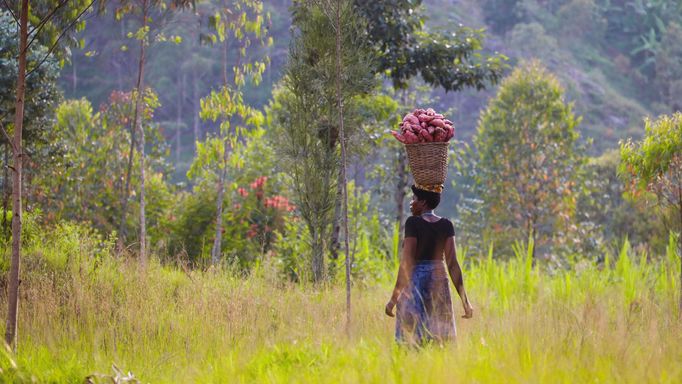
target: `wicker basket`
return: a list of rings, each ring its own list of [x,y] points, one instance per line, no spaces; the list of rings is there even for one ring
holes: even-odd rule
[[[428,143],[405,144],[409,165],[416,183],[423,185],[429,185],[444,184],[447,173],[448,151],[448,142],[426,142]]]

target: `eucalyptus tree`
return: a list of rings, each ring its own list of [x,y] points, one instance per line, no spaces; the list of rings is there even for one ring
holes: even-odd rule
[[[129,31],[127,36],[139,41],[139,52],[135,88],[136,92],[135,103],[131,128],[131,143],[125,189],[122,198],[121,220],[119,230],[119,248],[122,248],[126,233],[125,225],[128,205],[133,156],[137,139],[141,174],[139,190],[140,208],[139,258],[142,266],[147,266],[147,249],[145,198],[145,170],[146,166],[145,147],[145,134],[140,119],[144,94],[145,68],[147,60],[147,50],[152,43],[168,41],[169,37],[164,34],[163,29],[164,24],[172,17],[172,13],[194,5],[195,0],[119,0],[114,2],[114,15],[117,20],[121,20],[127,16],[138,20],[138,28],[135,32]],[[170,41],[179,42],[179,37],[170,36]]]
[[[10,138],[9,133],[2,125],[0,129],[12,148],[13,154],[13,185],[12,254],[9,281],[8,317],[5,332],[5,342],[16,349],[19,277],[21,250],[22,204],[22,178],[23,161],[26,156],[23,145],[23,129],[25,117],[24,113],[26,90],[26,78],[39,69],[52,54],[65,58],[67,52],[66,48],[69,43],[74,43],[72,39],[74,32],[83,28],[85,24],[81,18],[93,5],[96,0],[76,0],[72,1],[60,0],[48,0],[36,1],[29,5],[29,0],[22,0],[16,4],[16,8],[3,1],[4,9],[10,13],[18,28],[18,43],[16,88],[16,95],[14,111],[14,121],[11,129],[14,137]],[[27,68],[29,51],[34,43],[41,43],[50,47],[43,57],[29,68]]]
[[[212,264],[217,264],[221,258],[223,223],[223,208],[230,150],[238,144],[242,130],[251,125],[257,127],[262,124],[262,113],[244,103],[242,90],[248,80],[255,85],[260,84],[264,72],[269,62],[268,57],[251,59],[249,56],[252,46],[270,46],[273,40],[267,36],[267,26],[270,16],[263,13],[263,3],[259,0],[220,0],[200,8],[200,17],[207,18],[210,29],[201,35],[201,39],[213,45],[221,51],[221,61],[222,85],[218,90],[214,90],[201,101],[200,117],[214,121],[220,120],[218,136],[206,138],[204,145],[197,147],[197,160],[206,156],[199,156],[203,148],[211,148],[214,156],[200,165],[193,164],[192,168],[203,168],[203,175],[216,175],[216,206],[215,233],[211,256]],[[230,68],[228,54],[236,56],[236,63]]]

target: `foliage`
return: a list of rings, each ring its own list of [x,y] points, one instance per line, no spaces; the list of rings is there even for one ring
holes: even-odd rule
[[[590,158],[585,165],[584,190],[578,200],[576,208],[576,220],[584,231],[581,239],[583,253],[599,255],[604,249],[613,248],[620,239],[627,238],[634,247],[639,248],[648,246],[656,250],[662,249],[667,245],[668,232],[656,217],[657,209],[648,202],[649,198],[628,198],[625,184],[617,173],[621,160],[619,151],[614,149],[597,158]]]
[[[50,222],[58,222],[62,220],[89,221],[98,229],[110,234],[118,228],[119,212],[124,185],[123,180],[129,157],[130,136],[127,128],[131,123],[133,93],[113,92],[108,105],[103,106],[99,112],[94,112],[88,100],[67,100],[56,109],[57,121],[54,127],[54,135],[59,138],[58,144],[63,155],[53,160],[53,168],[44,168],[36,179],[36,197],[45,214],[45,219]],[[150,203],[148,207],[151,229],[160,223],[173,196],[163,176],[168,171],[164,161],[166,151],[152,121],[154,109],[158,107],[158,100],[155,93],[148,89],[144,97],[143,128],[148,131],[146,144],[150,147],[148,180],[153,187],[150,191]],[[139,183],[139,166],[134,161],[132,187]],[[158,241],[164,233],[152,230],[153,242]],[[132,203],[131,210],[135,211],[139,208]],[[129,221],[127,225],[134,228],[134,221]]]
[[[26,87],[24,111],[23,142],[30,157],[29,170],[40,164],[48,164],[51,158],[60,156],[59,150],[53,144],[54,136],[49,130],[54,121],[54,109],[61,100],[61,93],[57,86],[57,80],[59,76],[59,69],[58,60],[53,56],[49,56],[38,68],[38,63],[47,55],[48,48],[34,41],[29,50],[27,57],[28,68],[37,68],[26,78]],[[13,130],[18,64],[16,58],[18,54],[18,45],[17,28],[9,12],[0,10],[0,125],[11,134]],[[0,135],[0,143],[3,143],[3,152],[11,150],[5,137]]]
[[[274,246],[277,231],[283,235],[294,208],[287,197],[288,193],[282,176],[274,172],[276,164],[275,153],[265,136],[265,128],[255,128],[243,133],[242,139],[228,154],[226,163],[227,173],[223,219],[224,224],[221,240],[222,254],[227,256],[228,262],[236,264],[243,270],[248,270]],[[202,164],[222,157],[218,150],[223,147],[214,139],[199,143],[197,157],[189,175],[197,183],[191,192],[182,194],[173,208],[168,253],[169,261],[174,261],[178,257],[195,265],[204,265],[210,256],[211,246],[215,236],[216,198],[216,174],[206,171]]]
[[[678,112],[670,116],[664,115],[655,120],[647,119],[645,123],[646,137],[640,142],[634,142],[630,140],[621,143],[621,162],[619,170],[631,191],[637,196],[643,190],[647,190],[656,194],[659,204],[669,210],[671,215],[666,223],[668,228],[681,233],[682,231],[682,113]],[[679,245],[682,250],[682,235]]]
[[[337,96],[337,54],[336,37],[327,31],[343,26],[340,39],[341,71],[339,87],[346,137],[352,137],[358,133],[358,125],[352,123],[357,115],[357,100],[372,91],[375,83],[373,72],[368,70],[373,64],[373,58],[363,34],[364,25],[349,1],[339,2],[341,19],[338,25],[332,16],[334,7],[327,3],[296,3],[293,9],[293,22],[296,27],[282,89],[275,94],[275,100],[270,108],[273,115],[270,121],[275,127],[275,139],[285,163],[283,169],[290,175],[296,203],[310,233],[314,281],[321,281],[325,275],[325,240],[331,228],[339,167],[339,119],[340,113]]]
[[[435,87],[441,87],[447,91],[458,91],[465,88],[484,89],[487,82],[496,83],[505,68],[506,57],[498,54],[484,57],[481,53],[482,48],[483,30],[476,30],[460,26],[455,30],[448,33],[423,32],[424,19],[419,10],[422,0],[392,0],[370,1],[355,0],[354,3],[359,15],[365,18],[367,25],[367,36],[378,59],[376,72],[388,74],[396,88],[405,88],[409,79],[419,74],[424,81]]]
[[[495,98],[491,100],[486,111],[481,116],[477,135],[474,140],[478,156],[479,173],[477,177],[485,207],[488,229],[500,245],[509,245],[512,239],[533,237],[539,246],[547,245],[550,238],[559,231],[566,231],[571,221],[576,198],[581,160],[580,150],[577,146],[578,134],[575,129],[581,119],[573,114],[571,105],[564,102],[562,88],[555,77],[548,73],[539,62],[531,61],[520,65],[501,85]]]
[[[676,23],[671,23],[667,28],[661,40],[661,46],[656,56],[655,71],[655,83],[660,95],[661,101],[665,103],[672,111],[679,111],[682,107],[682,79],[682,39],[682,28],[680,24]]]

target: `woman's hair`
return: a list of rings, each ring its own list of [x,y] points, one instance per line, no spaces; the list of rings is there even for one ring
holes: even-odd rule
[[[429,209],[435,209],[439,205],[441,197],[440,193],[433,192],[417,188],[414,184],[411,188],[414,194],[418,200],[425,201],[426,205]]]

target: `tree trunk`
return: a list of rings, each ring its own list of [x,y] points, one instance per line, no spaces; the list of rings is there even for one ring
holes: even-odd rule
[[[194,101],[193,124],[194,144],[194,151],[196,155],[197,144],[200,139],[199,124],[200,108],[200,104],[198,92],[198,82],[196,73],[196,69],[192,72],[193,92],[192,96]]]
[[[340,236],[342,220],[344,178],[343,169],[339,169],[336,192],[336,199],[333,220],[331,241],[329,246],[330,260],[337,260],[340,246],[339,238]]]
[[[6,240],[8,240],[10,235],[7,214],[9,201],[11,192],[9,186],[9,159],[10,143],[6,143],[4,146],[4,164],[3,187],[3,216],[2,221],[3,235]]]
[[[342,53],[341,37],[342,33],[341,12],[342,0],[336,0],[336,6],[336,83],[337,103],[339,123],[339,129],[342,161],[341,162],[341,173],[343,204],[343,212],[342,219],[344,230],[344,239],[346,276],[346,331],[350,334],[351,316],[351,264],[349,248],[348,204],[346,165],[347,159],[344,124],[343,100],[341,80],[343,68],[341,59]]]
[[[179,79],[178,80],[180,91],[177,96],[176,109],[176,127],[175,148],[175,162],[176,166],[180,162],[181,142],[182,113],[182,105],[185,97],[184,93],[185,93],[184,87],[185,81],[185,74],[180,75],[178,74]]]
[[[396,212],[396,219],[398,223],[399,237],[399,244],[401,244],[403,239],[404,225],[405,218],[404,217],[404,208],[406,193],[406,189],[408,185],[408,176],[405,151],[401,148],[398,155],[398,180],[397,189],[395,194]],[[399,254],[395,256],[399,259],[400,255]]]
[[[143,96],[144,92],[144,76],[145,64],[146,42],[146,35],[140,42],[140,53],[138,69],[137,90],[137,97],[135,111],[135,129],[137,129],[139,134],[139,147],[138,151],[140,155],[140,248],[140,263],[143,268],[147,266],[146,239],[146,225],[145,202],[145,136],[144,129],[141,122]],[[143,17],[142,28],[147,27],[148,13],[148,1],[144,0],[142,5],[143,9]]]
[[[130,127],[131,140],[126,175],[125,187],[123,191],[121,206],[121,216],[119,228],[118,247],[120,253],[124,248],[124,244],[127,233],[126,222],[127,210],[129,202],[130,188],[134,158],[134,151],[136,144],[136,131],[135,122],[137,119],[137,106],[134,111],[134,117]]]
[[[216,218],[216,232],[211,255],[212,257],[212,264],[217,265],[220,260],[222,245],[222,223],[223,209],[224,191],[227,169],[227,159],[228,155],[227,146],[227,138],[224,141],[224,151],[222,160],[223,166],[221,170],[217,188]]]
[[[313,283],[321,283],[324,279],[324,240],[322,231],[314,225],[309,228],[311,233],[312,241],[312,261]]]
[[[16,352],[17,338],[18,298],[21,249],[22,205],[22,190],[21,186],[23,161],[22,138],[24,111],[25,82],[28,27],[28,0],[22,0],[20,18],[20,34],[16,96],[15,113],[13,158],[14,167],[13,182],[13,209],[12,232],[12,252],[9,279],[8,316],[6,324],[5,341]]]

